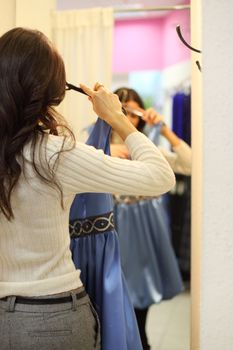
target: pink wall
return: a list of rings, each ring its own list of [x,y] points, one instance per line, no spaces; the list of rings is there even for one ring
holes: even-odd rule
[[[165,17],[149,19],[127,20],[117,20],[115,23],[113,49],[113,73],[126,73],[130,71],[151,70],[160,70],[168,66],[190,59],[190,52],[180,42],[175,30],[176,25],[180,24],[185,38],[189,43],[190,39],[190,12],[186,10],[184,11],[176,11],[172,12]]]
[[[113,53],[113,71],[116,73],[122,73],[137,70],[148,70],[162,67],[162,60],[163,58],[161,54],[158,50],[162,45],[162,39],[160,32],[162,24],[162,20],[146,19],[148,20],[141,19],[143,20],[120,20],[116,21],[114,30]]]

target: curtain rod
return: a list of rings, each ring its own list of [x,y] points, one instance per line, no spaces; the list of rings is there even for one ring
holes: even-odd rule
[[[188,4],[186,5],[177,5],[171,6],[153,7],[135,8],[122,8],[114,9],[114,13],[119,13],[136,12],[147,12],[160,11],[175,10],[179,10],[190,9],[190,5]]]

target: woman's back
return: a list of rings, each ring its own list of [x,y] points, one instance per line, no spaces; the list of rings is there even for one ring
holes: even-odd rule
[[[57,293],[68,288],[76,288],[79,275],[72,262],[69,246],[69,210],[74,196],[64,194],[64,210],[62,209],[60,201],[60,194],[41,180],[34,170],[30,158],[30,144],[26,144],[24,154],[26,159],[24,163],[24,170],[21,174],[19,181],[12,194],[11,199],[12,208],[14,213],[14,219],[8,221],[4,215],[0,213],[1,249],[1,267],[0,298],[7,294],[13,288],[14,294],[23,295],[37,295]],[[47,145],[51,144],[50,152],[55,150],[51,143],[52,139]],[[25,288],[25,283],[28,283],[29,288]]]
[[[1,254],[2,266],[0,288],[0,297],[11,294],[17,295],[40,295],[56,293],[78,287],[81,283],[79,277],[80,271],[76,271],[73,265],[69,248],[69,210],[75,194],[86,192],[124,193],[128,194],[155,195],[163,193],[168,186],[172,186],[173,180],[169,167],[159,152],[143,134],[136,132],[127,137],[126,144],[135,160],[124,160],[107,156],[101,150],[79,143],[71,150],[64,150],[70,147],[63,145],[64,137],[46,135],[39,150],[39,142],[35,149],[34,163],[43,176],[43,165],[49,163],[51,167],[55,167],[56,179],[63,193],[63,209],[61,205],[60,192],[40,178],[34,168],[32,161],[32,152],[30,142],[25,146],[23,153],[24,163],[18,159],[24,167],[19,180],[12,193],[11,200],[14,217],[9,222],[1,213]],[[63,152],[59,153],[63,146]],[[137,186],[140,181],[140,188]]]

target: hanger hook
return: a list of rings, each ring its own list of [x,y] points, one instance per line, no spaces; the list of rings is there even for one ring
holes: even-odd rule
[[[180,25],[177,25],[176,28],[177,33],[180,39],[186,47],[190,48],[189,49],[194,51],[198,53],[201,53],[201,50],[199,50],[195,48],[194,48],[187,43],[184,38],[181,32],[181,30]]]
[[[196,61],[196,64],[200,72],[202,71],[201,65],[200,65],[199,61]]]

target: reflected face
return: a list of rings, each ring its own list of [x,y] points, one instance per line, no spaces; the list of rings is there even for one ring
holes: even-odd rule
[[[130,111],[131,109],[134,110],[138,110],[140,108],[137,102],[133,101],[134,100],[130,100],[123,104],[124,108],[125,107],[127,114],[127,116],[131,123],[137,128],[140,118],[134,114],[134,113]],[[126,109],[128,108],[129,110]]]

